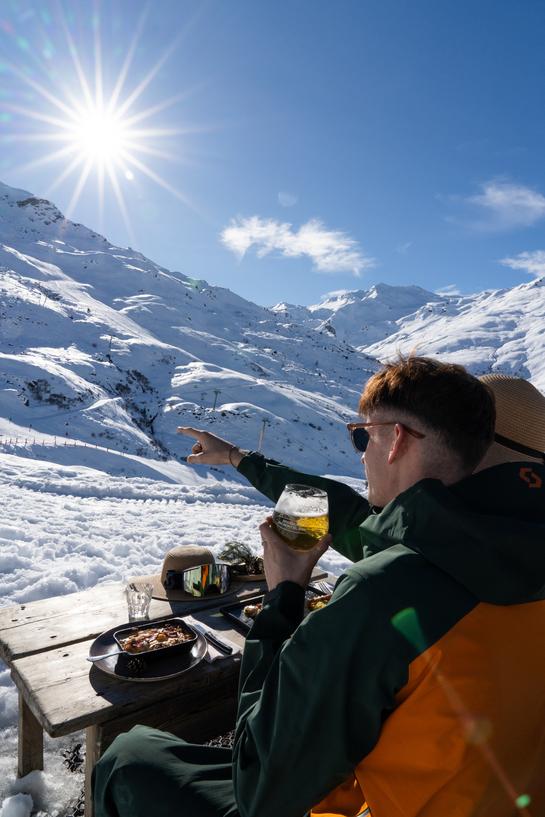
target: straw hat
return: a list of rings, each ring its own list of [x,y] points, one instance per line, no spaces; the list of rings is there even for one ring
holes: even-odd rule
[[[134,577],[128,580],[139,588],[146,584],[151,584],[153,588],[153,598],[169,601],[201,601],[210,599],[209,595],[202,597],[194,596],[181,589],[166,589],[164,584],[168,571],[180,572],[200,565],[215,564],[214,554],[207,548],[199,546],[191,545],[187,546],[178,546],[171,549],[165,554],[160,574]],[[226,593],[221,593],[222,597],[236,593],[244,585],[232,580]]]
[[[480,380],[490,387],[495,397],[496,411],[495,439],[499,444],[525,455],[545,460],[545,396],[529,382],[523,379],[500,374],[483,375]]]

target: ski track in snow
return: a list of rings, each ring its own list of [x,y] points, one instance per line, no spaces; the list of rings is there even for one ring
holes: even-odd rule
[[[199,469],[202,479],[194,485],[182,485],[153,479],[117,477],[87,467],[65,466],[0,454],[0,490],[3,508],[0,524],[0,606],[27,602],[89,588],[101,582],[122,581],[131,575],[159,572],[165,551],[176,545],[195,544],[207,546],[217,553],[227,541],[234,539],[245,541],[256,551],[260,548],[259,525],[273,505],[249,485],[227,480],[206,479],[204,469]],[[33,809],[45,815],[63,814],[80,792],[83,774],[67,772],[60,751],[84,739],[82,734],[54,740],[45,736],[45,772],[35,772],[20,780],[16,780],[17,734],[17,694],[6,666],[0,661],[0,802],[7,804],[0,811],[0,817],[28,814],[27,801],[8,799],[23,792],[32,794]],[[319,565],[339,575],[348,562],[333,551],[324,556]]]

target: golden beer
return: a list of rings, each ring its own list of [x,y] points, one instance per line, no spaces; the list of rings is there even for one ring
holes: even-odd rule
[[[319,516],[315,516],[297,517],[275,511],[273,513],[273,521],[275,530],[288,545],[294,549],[304,551],[312,549],[320,538],[328,533],[329,523],[327,514],[323,514]]]
[[[329,525],[328,518],[328,498],[326,492],[320,489],[305,485],[289,484],[285,488],[277,503],[273,515],[273,524],[276,531],[287,544],[295,550],[304,551],[312,549],[320,538],[328,532]]]

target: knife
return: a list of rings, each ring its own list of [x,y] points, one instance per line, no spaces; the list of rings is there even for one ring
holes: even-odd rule
[[[231,655],[233,651],[233,647],[220,639],[217,635],[200,624],[195,624],[192,622],[190,626],[202,634],[208,642],[218,650],[226,655]]]

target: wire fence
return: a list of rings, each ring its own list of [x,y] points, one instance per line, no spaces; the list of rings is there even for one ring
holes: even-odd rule
[[[3,450],[10,449],[13,451],[22,449],[51,448],[62,447],[96,449],[103,451],[117,453],[125,453],[100,444],[77,440],[64,438],[60,436],[43,437],[5,436],[0,435],[0,448]]]

